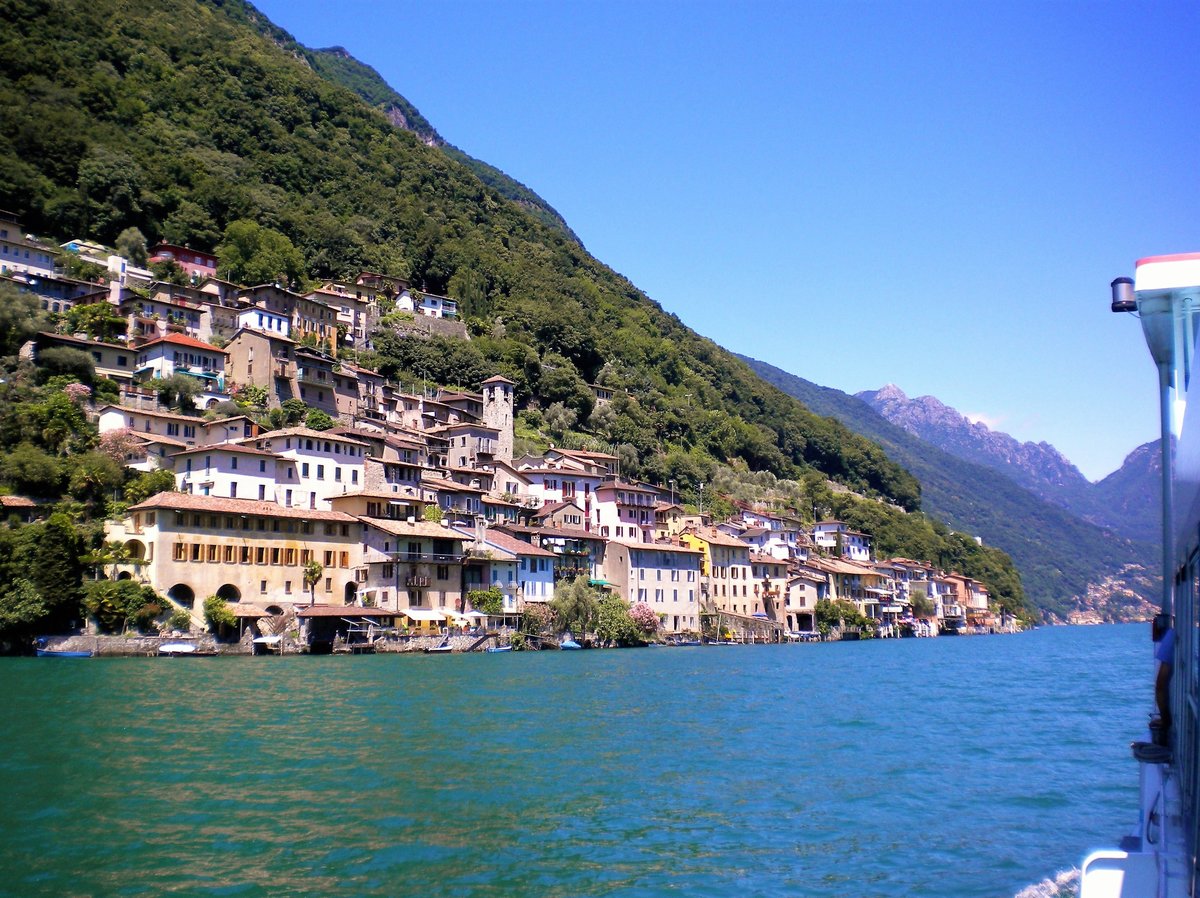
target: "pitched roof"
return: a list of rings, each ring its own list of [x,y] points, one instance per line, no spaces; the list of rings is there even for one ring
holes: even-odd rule
[[[333,439],[343,443],[364,446],[368,444],[354,438],[342,436],[331,431],[320,431],[301,426],[297,426],[283,429],[264,432],[255,437],[247,438],[252,441],[257,441],[282,436],[289,436],[308,437],[324,439]]]
[[[535,546],[512,535],[494,530],[490,528],[484,533],[484,540],[486,544],[511,554],[538,557],[557,557],[552,551]],[[473,538],[474,534],[459,528],[459,532],[466,534],[468,538]]]
[[[711,526],[702,526],[687,529],[685,533],[690,532],[694,536],[713,545],[719,545],[738,548],[749,548],[748,544],[737,538],[724,533]]]
[[[98,414],[111,409],[124,413],[131,413],[156,418],[163,418],[197,424],[207,427],[210,423],[197,416],[190,416],[145,409],[127,407],[115,404],[107,404],[98,409]]]
[[[659,551],[690,554],[697,555],[703,555],[702,551],[685,546],[676,545],[672,543],[650,543],[619,540],[610,540],[609,542],[632,549]]]
[[[194,454],[220,452],[227,452],[276,458],[281,458],[277,453],[238,443],[228,442],[224,443],[208,444],[187,448],[182,451],[173,453],[172,457]]]
[[[149,341],[138,346],[138,352],[160,343],[189,347],[223,355],[228,355],[227,351],[200,340],[181,334],[172,333]]]
[[[358,519],[365,525],[371,526],[395,536],[406,536],[461,540],[465,539],[462,533],[451,528],[445,527],[438,523],[422,520],[416,520],[411,522],[387,518],[372,518],[362,517]]]
[[[342,512],[286,507],[270,502],[258,500],[224,498],[177,492],[163,492],[130,507],[128,511],[157,510],[161,509],[288,518],[304,520],[315,520],[359,523],[357,518]]]

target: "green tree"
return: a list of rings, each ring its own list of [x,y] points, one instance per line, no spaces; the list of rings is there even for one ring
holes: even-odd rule
[[[304,564],[303,569],[303,581],[305,586],[309,589],[310,595],[310,605],[315,604],[315,587],[320,580],[324,571],[324,566],[313,558]]]
[[[85,204],[85,229],[103,241],[116,239],[122,223],[137,219],[142,211],[142,170],[127,153],[96,143],[91,146],[79,164],[77,186]]]
[[[18,494],[40,498],[50,498],[60,496],[66,483],[66,471],[62,462],[57,458],[28,443],[22,443],[0,458],[0,478]]]
[[[107,632],[124,632],[132,626],[144,632],[165,609],[165,604],[150,587],[138,584],[131,580],[101,580],[87,583],[84,589],[83,607],[86,614],[95,620],[101,629]]]
[[[218,636],[223,635],[225,630],[235,628],[238,624],[238,619],[226,601],[215,594],[206,598],[203,603],[203,613],[206,621]]]
[[[137,227],[127,227],[116,237],[115,246],[119,255],[123,256],[133,265],[143,268],[147,265],[148,259],[147,239]]]
[[[643,643],[641,631],[630,613],[630,606],[618,596],[610,594],[599,599],[596,618],[596,635],[604,643],[628,646]]]
[[[49,610],[49,605],[33,583],[23,578],[17,578],[0,590],[0,639],[18,641],[26,639],[35,634],[46,617]]]
[[[176,483],[174,474],[170,470],[162,468],[147,472],[137,472],[125,485],[123,491],[124,500],[131,505],[139,503],[157,494],[175,490]]]
[[[335,421],[330,415],[319,409],[310,409],[307,414],[305,420],[305,426],[313,430],[322,431],[328,430],[335,426]]]
[[[299,286],[305,279],[304,259],[288,237],[280,232],[245,219],[231,222],[225,230],[222,242],[215,250],[220,262],[219,271],[221,276],[238,283],[251,284],[281,283],[286,286]]]
[[[13,569],[20,570],[47,604],[46,626],[53,629],[64,628],[79,617],[83,569],[84,536],[66,514],[57,511],[49,517],[45,523],[28,525],[19,529],[12,557]]]
[[[64,347],[51,347],[37,352],[37,361],[36,380],[43,385],[56,376],[64,376],[90,386],[94,385],[96,377],[93,359],[88,353],[81,350]]]
[[[161,259],[149,263],[149,269],[157,281],[182,286],[189,285],[190,279],[186,271],[175,259]]]
[[[197,379],[188,375],[180,373],[173,373],[167,377],[154,379],[149,384],[155,391],[161,404],[188,413],[195,411],[195,399],[203,391],[203,387]]]
[[[589,585],[586,577],[578,577],[568,581],[562,581],[556,586],[555,595],[550,604],[557,625],[563,630],[569,630],[581,638],[594,629],[599,609],[599,592]]]
[[[910,593],[910,601],[913,615],[917,618],[923,619],[932,618],[936,610],[934,601],[929,597],[924,589],[920,588],[914,588]]]
[[[15,355],[22,345],[39,331],[48,329],[49,319],[46,313],[42,310],[39,299],[35,294],[18,291],[16,287],[8,283],[0,284],[0,356]]]
[[[95,339],[110,342],[125,334],[127,329],[126,320],[116,313],[115,308],[105,300],[91,303],[75,305],[66,312],[67,325],[72,334],[82,332]]]
[[[106,454],[99,452],[90,452],[72,459],[69,486],[72,497],[88,503],[94,508],[100,508],[124,482],[125,467]]]
[[[503,611],[503,593],[496,586],[486,589],[469,590],[467,596],[467,600],[471,608],[489,615],[500,615]]]

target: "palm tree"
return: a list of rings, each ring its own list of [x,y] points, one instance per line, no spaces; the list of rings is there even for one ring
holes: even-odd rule
[[[310,605],[315,604],[315,586],[320,579],[323,573],[323,565],[314,559],[312,559],[305,563],[303,570],[303,576],[304,584],[309,588],[310,594]]]

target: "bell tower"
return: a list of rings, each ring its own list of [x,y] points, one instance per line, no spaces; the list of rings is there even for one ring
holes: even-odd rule
[[[499,431],[497,450],[494,457],[511,465],[513,454],[514,426],[514,382],[500,375],[496,375],[482,382],[483,402],[483,424]]]

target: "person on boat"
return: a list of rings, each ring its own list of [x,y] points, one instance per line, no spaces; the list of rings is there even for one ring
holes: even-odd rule
[[[1155,685],[1155,695],[1160,724],[1160,738],[1163,744],[1169,744],[1169,736],[1172,723],[1172,716],[1170,706],[1170,686],[1173,670],[1175,635],[1168,619],[1155,647],[1155,658],[1158,663]]]

